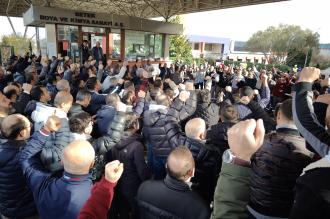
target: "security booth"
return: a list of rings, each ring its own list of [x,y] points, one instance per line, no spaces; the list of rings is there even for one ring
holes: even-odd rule
[[[175,24],[152,20],[120,15],[100,13],[94,13],[68,10],[49,7],[36,6],[32,6],[23,14],[24,26],[32,26],[44,29],[45,36],[44,37],[43,55],[46,54],[50,57],[55,56],[60,53],[64,56],[68,56],[75,61],[79,61],[81,56],[81,46],[84,40],[88,40],[89,45],[90,50],[99,42],[102,48],[104,57],[116,60],[130,59],[129,60],[141,59],[168,60],[169,56],[169,36],[175,34],[182,34],[184,27],[180,24]]]

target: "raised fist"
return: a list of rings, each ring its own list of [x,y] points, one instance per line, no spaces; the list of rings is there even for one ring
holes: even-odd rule
[[[313,67],[305,67],[300,73],[300,77],[298,81],[301,82],[309,82],[311,83],[318,79],[319,79],[320,75],[320,69]]]
[[[262,146],[264,139],[265,131],[262,119],[256,121],[253,119],[249,120],[246,120],[238,123],[232,127],[228,131],[228,140],[229,146],[233,154],[239,158],[246,161],[250,161],[252,155]]]
[[[191,94],[187,91],[181,91],[179,97],[180,100],[184,102],[185,102],[189,99],[190,95]]]
[[[141,98],[145,98],[146,97],[146,93],[142,90],[141,89],[138,93],[138,97]]]
[[[24,83],[22,87],[22,88],[25,92],[30,93],[31,89],[32,89],[32,85],[30,84]]]
[[[107,164],[106,163],[105,170],[105,179],[110,182],[112,183],[116,183],[120,178],[122,174],[124,169],[123,164],[124,163],[121,163],[117,160],[111,162]]]
[[[48,118],[44,126],[44,129],[49,132],[55,132],[59,130],[61,126],[61,120],[54,114],[56,114],[56,110],[53,115]]]

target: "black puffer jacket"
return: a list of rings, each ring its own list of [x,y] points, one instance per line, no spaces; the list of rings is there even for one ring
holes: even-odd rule
[[[194,117],[196,118],[198,117],[204,119],[208,128],[218,123],[219,121],[219,109],[220,109],[218,105],[214,103],[199,103],[201,104],[197,104],[196,113],[195,111]]]
[[[139,189],[137,197],[137,202],[141,219],[208,219],[210,215],[209,210],[207,206],[196,193],[193,192],[185,182],[179,181],[167,175],[163,181],[147,181],[142,184]]]
[[[207,139],[207,143],[211,144],[218,148],[221,153],[222,154],[225,150],[229,149],[227,131],[236,123],[226,122],[222,122],[212,126],[207,132],[206,139]]]
[[[212,145],[208,144],[204,141],[188,138],[181,130],[176,118],[178,118],[181,109],[179,103],[181,102],[181,108],[183,103],[180,100],[178,102],[174,102],[171,107],[166,117],[166,122],[165,128],[167,135],[168,140],[169,140],[172,147],[185,146],[191,151],[195,161],[195,175],[192,181],[194,183],[193,188],[197,192],[208,202],[212,201],[217,179],[217,173],[218,167],[221,162],[221,156],[218,149]]]
[[[166,136],[165,127],[164,127],[166,123],[165,118],[168,110],[164,108],[165,109],[158,109],[157,111],[151,110],[150,110],[144,112],[143,122],[144,128],[143,126],[143,131],[144,137],[148,143],[152,145],[153,153],[157,156],[168,156],[170,152],[172,149]]]
[[[25,146],[26,142],[24,141],[16,141],[12,140],[0,139],[0,213],[5,216],[11,218],[24,218],[32,216],[37,214],[32,193],[28,188],[25,181],[22,170],[19,164],[20,150]]]
[[[127,199],[129,200],[130,204],[134,204],[134,199],[137,193],[137,191],[141,183],[149,178],[150,174],[144,159],[144,147],[142,143],[142,136],[128,132],[124,132],[123,136],[121,141],[112,148],[107,154],[108,159],[109,161],[118,160],[124,164],[124,171],[117,185],[116,190]]]
[[[299,136],[299,134],[297,130],[285,128],[279,128],[277,131],[266,136],[263,146],[255,153],[251,159],[251,166],[252,170],[251,174],[250,195],[249,206],[256,211],[264,215],[275,217],[289,217],[290,212],[294,199],[294,188],[297,179],[301,174],[303,169],[312,162],[313,153],[307,150],[305,144],[305,140]]]
[[[169,142],[166,136],[165,123],[166,125],[166,115],[169,109],[162,107],[161,109],[155,110],[155,106],[150,105],[148,110],[144,112],[144,116],[143,120],[144,124],[143,130],[143,134],[148,143],[152,145],[154,155],[159,156],[168,156],[173,148]],[[179,122],[186,119],[194,113],[196,109],[197,101],[197,97],[195,92],[191,92],[191,94],[189,98],[185,104],[177,98],[173,103],[176,108],[179,109],[176,120]]]

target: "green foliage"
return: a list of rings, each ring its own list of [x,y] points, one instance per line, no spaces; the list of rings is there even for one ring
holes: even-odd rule
[[[286,60],[286,64],[289,66],[294,67],[294,65],[297,65],[299,67],[304,67],[305,63],[306,56],[307,54],[304,53],[300,51],[296,51],[296,49],[291,49],[290,51],[289,49],[288,55]],[[307,58],[306,66],[309,66],[313,52],[313,49],[309,49]]]
[[[253,34],[248,41],[246,45],[247,50],[254,52],[261,52],[265,54],[265,55],[270,54],[269,62],[278,63],[284,64],[290,50],[297,53],[291,53],[291,56],[295,56],[302,53],[306,54],[312,47],[316,53],[319,45],[319,34],[308,29],[304,30],[299,26],[293,25],[286,25],[282,24],[276,27],[272,26],[263,31],[259,31]]]
[[[170,37],[170,59],[174,61],[182,61],[187,64],[192,64],[193,60],[192,50],[191,45],[185,35],[173,35],[171,36]],[[179,16],[177,16],[169,20],[170,23],[176,23],[180,24],[180,20]]]
[[[2,45],[7,46],[13,46],[14,48],[14,53],[17,54],[28,52],[29,52],[31,48],[30,47],[34,48],[34,43],[29,39],[25,37],[25,38],[20,34],[14,35],[16,34],[12,34],[10,35],[4,35],[2,38]]]

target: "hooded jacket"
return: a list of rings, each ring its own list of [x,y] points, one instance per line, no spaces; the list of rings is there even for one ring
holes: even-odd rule
[[[117,184],[116,191],[120,191],[120,194],[125,194],[125,197],[130,199],[133,204],[136,194],[139,187],[142,182],[149,178],[150,175],[144,157],[144,147],[142,143],[143,140],[141,136],[137,134],[128,132],[124,132],[123,136],[121,141],[113,147],[111,151],[109,151],[107,156],[109,161],[118,160],[124,164],[124,171],[120,179]]]

